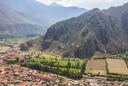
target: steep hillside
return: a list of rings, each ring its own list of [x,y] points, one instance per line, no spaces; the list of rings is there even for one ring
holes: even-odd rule
[[[55,3],[53,3],[50,5],[46,5],[42,3],[38,2],[35,0],[0,0],[4,3],[11,8],[19,12],[22,12],[31,16],[37,18],[46,23],[50,26],[51,25],[61,20],[63,20],[73,17],[77,16],[85,12],[86,12],[86,10],[82,8],[74,7],[64,7]]]
[[[128,48],[128,44],[127,46],[128,40],[128,8],[126,8],[128,5],[128,3],[124,5],[119,7],[115,7],[114,9],[110,11],[111,8],[107,10],[101,10],[97,8],[96,8],[77,17],[72,18],[64,21],[59,22],[53,25],[48,29],[46,34],[43,38],[41,46],[42,46],[42,50],[46,53],[57,55],[65,57],[74,57],[85,58],[90,57],[97,51],[101,52],[102,53],[110,53],[117,50],[122,47],[124,48]],[[116,15],[114,15],[120,11],[120,9],[123,13]]]
[[[25,14],[17,12],[11,9],[5,5],[1,2],[0,3],[0,37],[4,38],[5,36],[10,37],[8,36],[15,37],[30,36],[41,35],[45,33],[46,32],[46,28],[49,27],[44,23],[35,18],[33,18]]]

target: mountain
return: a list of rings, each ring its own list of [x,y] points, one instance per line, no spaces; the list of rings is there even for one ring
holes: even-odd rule
[[[52,7],[62,7],[62,6],[58,4],[55,2],[54,2],[49,5]]]
[[[113,7],[106,10],[101,10],[97,8],[96,8],[81,15],[70,19],[59,22],[51,26],[47,31],[46,35],[43,35],[45,36],[38,38],[36,42],[34,40],[32,43],[34,49],[37,45],[38,47],[38,48],[46,53],[60,56],[65,57],[70,57],[87,58],[92,57],[96,51],[98,51],[102,53],[111,53],[115,51],[117,51],[121,48],[126,48],[127,50],[128,46],[127,44],[128,42],[128,3],[127,3],[122,6],[117,7]],[[27,46],[27,45],[28,44],[24,45]]]
[[[86,9],[75,7],[66,7],[59,5],[56,3],[55,2],[50,5],[46,5],[42,3],[38,2],[35,0],[1,0],[1,1],[14,10],[19,11],[17,12],[22,12],[26,14],[36,18],[48,24],[49,26],[59,21],[71,18],[71,17],[75,17],[87,11]]]
[[[46,27],[45,23],[35,18],[29,16],[23,13],[17,12],[11,9],[1,2],[0,3],[0,38],[11,37],[19,37],[28,36],[32,36],[41,35],[45,33],[46,31],[47,25]]]

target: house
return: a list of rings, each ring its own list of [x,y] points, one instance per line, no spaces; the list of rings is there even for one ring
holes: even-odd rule
[[[30,68],[24,67],[22,67],[22,69],[28,71],[29,69]]]
[[[97,85],[98,81],[94,79],[87,79],[87,82],[89,82],[90,86],[98,86],[98,83]]]

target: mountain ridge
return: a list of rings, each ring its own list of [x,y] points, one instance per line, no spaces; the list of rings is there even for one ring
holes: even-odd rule
[[[49,6],[55,7],[59,7],[63,5],[61,5],[56,3],[57,2],[52,2]]]
[[[126,8],[128,5],[128,4],[126,4],[124,5],[119,7],[115,7],[113,11],[112,10],[110,11],[111,8],[107,10],[101,10],[97,8],[82,14],[80,16],[72,18],[67,20],[61,21],[53,25],[48,29],[46,34],[38,40],[42,40],[40,44],[41,45],[35,44],[32,45],[36,46],[40,46],[43,48],[39,49],[46,53],[59,56],[66,57],[72,57],[85,58],[89,58],[93,56],[96,51],[98,51],[102,53],[111,53],[115,51],[117,51],[121,48],[126,48],[127,50],[128,46],[127,44],[128,42],[128,16],[127,18],[128,12],[128,8]],[[120,11],[121,9],[123,13],[116,15],[114,14],[119,13],[116,11]],[[115,13],[110,13],[113,12]]]
[[[69,19],[69,18],[77,16],[87,11],[86,9],[75,7],[76,8],[72,7],[65,7],[61,6],[57,7],[52,7],[48,5],[46,5],[42,3],[38,2],[35,0],[16,0],[18,1],[14,0],[0,0],[4,3],[9,7],[16,11],[21,12],[36,18],[44,22],[50,26],[51,25],[57,22],[62,20]]]

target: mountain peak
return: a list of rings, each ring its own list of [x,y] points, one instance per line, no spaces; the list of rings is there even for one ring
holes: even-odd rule
[[[55,2],[54,2],[50,4],[50,6],[55,7],[60,7],[61,5]]]
[[[100,9],[99,8],[95,8],[90,11],[100,11]]]

